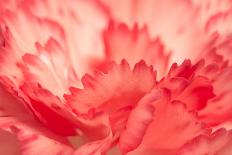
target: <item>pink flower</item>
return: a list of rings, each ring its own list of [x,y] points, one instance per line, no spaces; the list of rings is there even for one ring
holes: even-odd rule
[[[232,65],[232,40],[231,36],[232,4],[230,0],[138,0],[44,0],[5,0],[0,3],[0,137],[0,154],[9,155],[21,154],[26,155],[52,154],[57,155],[116,155],[120,154],[137,155],[227,155],[232,154]]]

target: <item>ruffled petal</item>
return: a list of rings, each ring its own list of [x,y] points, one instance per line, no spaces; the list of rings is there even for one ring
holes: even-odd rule
[[[203,121],[207,123],[209,126],[221,124],[231,120],[231,110],[232,108],[230,103],[231,99],[231,95],[232,87],[230,83],[232,74],[232,68],[230,67],[229,67],[218,72],[213,80],[214,80],[213,87],[214,85],[214,91],[216,96],[211,100],[208,102],[206,107],[199,112],[199,115]]]
[[[19,61],[20,63],[20,56],[24,53],[20,50],[8,28],[1,25],[0,28],[0,39],[2,43],[0,49],[0,70],[1,80],[6,81],[7,80],[8,82],[9,80],[8,85],[10,85],[17,88],[21,83],[23,79],[23,75],[20,70],[18,66],[17,65]],[[5,82],[3,83],[8,84]]]
[[[52,91],[52,93],[62,98],[63,94],[68,91],[68,87],[71,85],[76,86],[74,85],[78,86],[78,82],[79,80],[72,67],[70,63],[69,64],[69,59],[66,53],[65,52],[53,38],[49,39],[44,48],[38,43],[36,44],[37,50],[39,54],[38,55],[26,54],[22,57],[23,61],[21,64],[21,69],[24,75],[24,79],[28,82],[36,82],[43,86],[44,87]],[[74,83],[75,80],[75,85]]]
[[[232,13],[231,9],[230,11],[226,12],[220,12],[215,15],[209,19],[207,23],[206,24],[206,28],[205,28],[207,32],[211,34],[215,32],[217,32],[221,34],[226,36],[232,32],[230,25],[231,25]]]
[[[119,142],[120,150],[124,153],[128,152],[133,150],[139,146],[142,140],[144,135],[146,132],[146,130],[151,122],[152,122],[154,113],[155,113],[155,110],[152,104],[154,102],[161,98],[161,93],[157,90],[153,90],[153,91],[145,96],[139,101],[137,106],[133,109],[126,124],[127,124],[124,130],[122,131]]]
[[[52,94],[51,92],[34,83],[25,83],[21,88],[24,94],[25,94],[24,99],[27,103],[32,109],[35,114],[39,119],[41,121],[47,126],[55,132],[64,135],[73,135],[77,134],[78,123],[77,119],[73,116],[70,109],[62,103],[60,99]]]
[[[142,61],[136,64],[133,70],[131,70],[127,62],[124,59],[119,66],[113,63],[106,73],[98,73],[93,77],[87,74],[82,80],[85,89],[78,89],[72,88],[71,90],[72,94],[65,96],[68,104],[74,109],[77,114],[83,114],[87,113],[89,114],[93,112],[96,113],[101,112],[106,114],[106,116],[109,120],[109,126],[115,139],[111,141],[116,141],[120,136],[121,132],[124,128],[131,111],[137,104],[137,103],[144,95],[150,91],[155,84],[155,73],[153,72],[151,67],[149,67]]]
[[[224,17],[225,17],[224,15],[231,11],[232,4],[230,0],[206,0],[202,1],[198,0],[192,0],[192,5],[193,5],[197,8],[198,22],[199,22],[198,24],[202,26],[208,34],[211,34],[217,31],[225,30],[227,26],[223,27],[220,22],[223,20],[226,21]],[[220,25],[217,25],[218,24]]]
[[[206,43],[206,47],[202,54],[199,58],[203,57],[207,58],[205,60],[205,66],[196,72],[196,74],[205,76],[206,77],[211,81],[215,95],[216,96],[209,100],[205,108],[200,110],[199,113],[200,118],[209,126],[215,126],[220,124],[224,124],[226,122],[231,120],[231,116],[230,111],[231,111],[231,107],[229,103],[231,91],[231,87],[230,83],[231,79],[231,51],[231,37],[223,37],[219,34],[215,34],[215,35],[207,45]]]
[[[43,46],[46,44],[47,40],[51,37],[55,39],[65,51],[69,58],[70,64],[72,64],[72,72],[81,76],[87,72],[93,72],[93,65],[103,57],[103,48],[102,31],[106,26],[106,22],[105,17],[101,10],[97,6],[94,1],[80,1],[82,0],[72,1],[39,1],[29,0],[27,1],[18,1],[13,4],[2,5],[1,14],[1,24],[9,28],[16,43],[21,52],[18,52],[21,56],[27,52],[35,54],[37,50],[34,42],[39,42]],[[93,51],[95,51],[93,56]]]
[[[57,154],[62,153],[66,155],[71,155],[73,151],[72,147],[68,143],[64,138],[59,137],[48,131],[39,124],[35,123],[35,120],[29,120],[31,119],[24,120],[24,123],[20,122],[13,118],[2,118],[1,116],[0,121],[1,119],[0,127],[3,128],[8,131],[17,136],[17,138],[20,144],[20,151],[23,155],[47,153],[50,154]]]
[[[63,153],[68,155],[73,152],[71,145],[69,145],[68,141],[63,137],[58,136],[45,128],[39,123],[35,120],[32,114],[28,110],[22,101],[19,100],[6,91],[1,84],[0,92],[0,96],[1,100],[0,105],[0,126],[1,136],[8,136],[9,139],[1,146],[6,145],[6,147],[1,149],[6,149],[11,147],[11,151],[20,151],[20,154],[38,154],[45,153],[54,154]],[[3,129],[11,133],[13,135],[9,135],[5,133],[3,135],[2,129]],[[5,137],[1,137],[1,139]]]
[[[64,42],[64,33],[61,27],[55,22],[48,19],[44,19],[36,17],[23,7],[22,5],[18,4],[18,8],[16,10],[10,9],[8,11],[8,9],[4,11],[2,17],[1,15],[2,20],[1,22],[9,28],[11,32],[13,37],[18,45],[19,49],[25,52],[35,53],[36,51],[34,44],[38,41],[42,44],[46,43],[46,42],[50,37],[51,36],[53,37],[61,43]],[[40,33],[42,29],[43,33]]]
[[[117,24],[112,22],[109,26],[108,30],[106,31],[104,36],[105,46],[106,57],[107,61],[111,61],[112,60],[117,62],[119,64],[122,59],[126,59],[130,65],[130,66],[134,66],[136,63],[142,59],[149,65],[152,65],[158,72],[158,74],[163,75],[166,70],[168,63],[170,53],[167,53],[167,52],[164,46],[159,39],[160,38],[155,39],[151,39],[151,38],[148,33],[147,28],[144,28],[140,30],[137,26],[135,26],[130,30],[126,25],[122,24],[117,25]]]
[[[211,81],[204,77],[195,77],[191,82],[179,96],[174,99],[179,100],[187,104],[188,109],[200,110],[201,109],[205,107],[208,101],[209,100],[215,96],[213,92],[213,87]]]
[[[199,61],[199,62],[193,65],[192,64],[190,60],[185,60],[182,64],[178,66],[178,65],[174,63],[171,67],[171,68],[166,78],[164,78],[158,83],[158,87],[161,88],[167,89],[172,92],[171,93],[172,100],[175,100],[180,101],[186,104],[187,109],[191,110],[195,110],[197,111],[205,107],[208,101],[214,97],[215,97],[213,90],[213,86],[211,80],[206,77],[204,76],[206,75],[199,76],[198,73],[204,66],[204,65],[203,61]]]
[[[205,65],[201,60],[193,66],[190,61],[184,61],[179,67],[177,64],[173,64],[169,72],[167,77],[163,79],[158,83],[158,87],[168,89],[171,93],[172,100],[178,100],[184,103],[189,110],[194,110],[198,111],[199,119],[204,122],[208,126],[215,126],[226,122],[231,120],[231,113],[230,115],[231,108],[229,100],[230,100],[231,87],[230,82],[231,78],[231,69],[223,58],[223,57],[216,53],[208,51],[208,53]],[[229,83],[226,86],[225,83]]]
[[[195,113],[187,110],[185,104],[177,101],[173,102],[170,102],[170,97],[165,90],[163,94],[162,100],[155,101],[155,102],[151,103],[155,110],[153,118],[146,131],[142,139],[142,141],[138,148],[128,154],[147,154],[147,155],[155,153],[159,155],[168,154],[167,152],[173,152],[174,155],[177,149],[193,138],[201,134],[209,132],[204,129],[203,125],[199,122]]]
[[[74,67],[76,73],[81,77],[87,72],[92,72],[92,65],[94,64],[103,58],[103,46],[102,33],[103,29],[107,26],[107,22],[106,17],[102,11],[100,7],[97,6],[95,0],[85,1],[80,0],[70,1],[63,0],[59,1],[54,0],[48,1],[44,0],[40,1],[33,0],[29,0],[27,3],[23,3],[24,7],[35,15],[41,18],[49,19],[55,22],[61,26],[63,30],[65,35],[65,39],[63,43],[66,45],[68,52],[70,56],[70,61]]]
[[[196,138],[192,140],[188,143],[184,145],[182,149],[181,148],[178,154],[179,155],[204,155],[209,154],[209,155],[213,154],[226,155],[230,155],[232,152],[232,132],[230,131],[226,131],[225,129],[221,129],[215,132],[210,135],[203,135]]]
[[[172,62],[176,62],[180,63],[187,58],[194,58],[197,56],[199,49],[201,49],[204,44],[204,41],[208,39],[203,35],[205,34],[203,29],[198,22],[198,18],[196,18],[197,13],[197,7],[192,5],[191,1],[181,0],[163,0],[162,2],[158,0],[148,0],[144,2],[143,0],[139,0],[135,1],[131,0],[122,1],[114,0],[98,0],[104,8],[106,12],[110,19],[114,19],[115,21],[125,23],[131,27],[137,23],[139,27],[147,26],[149,34],[154,37],[159,37],[165,44],[167,49],[170,49],[173,53],[171,59]],[[178,22],[175,20],[178,19]],[[191,25],[191,28],[188,27]]]
[[[133,70],[131,70],[127,62],[123,60],[120,66],[113,63],[107,73],[103,73],[99,72],[94,77],[89,75],[85,75],[82,80],[85,89],[79,89],[73,88],[71,89],[72,95],[66,95],[65,97],[68,103],[75,109],[77,113],[87,113],[91,108],[95,108],[99,111],[104,111],[107,113],[111,113],[126,107],[133,107],[144,94],[150,91],[155,84],[155,74],[152,70],[152,68],[147,66],[144,61],[136,64]]]

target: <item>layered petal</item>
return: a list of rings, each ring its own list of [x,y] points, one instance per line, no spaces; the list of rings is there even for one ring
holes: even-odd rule
[[[199,122],[195,113],[187,110],[185,104],[177,101],[173,102],[170,102],[170,97],[167,92],[163,91],[163,95],[161,101],[160,99],[153,102],[152,101],[152,105],[155,110],[152,120],[148,125],[143,137],[140,145],[135,150],[131,151],[133,147],[129,147],[129,149],[127,145],[124,145],[128,143],[121,143],[122,147],[123,145],[127,146],[127,147],[123,147],[125,152],[132,151],[128,154],[152,154],[156,153],[158,155],[174,154],[180,147],[193,138],[201,134],[209,132],[204,129],[203,125]],[[127,123],[128,127],[126,130],[131,130],[135,133],[136,128],[129,128],[133,126]],[[129,120],[135,120],[129,117]]]
[[[230,33],[231,35],[231,27],[232,11],[230,10],[226,12],[218,12],[217,14],[210,18],[206,24],[205,28],[207,32],[207,33],[211,34],[215,32],[217,32],[223,35],[228,36]],[[230,4],[231,5],[232,7],[232,4]]]
[[[109,120],[109,126],[112,132],[113,139],[111,143],[116,142],[124,128],[131,111],[136,106],[139,101],[144,95],[150,91],[155,84],[155,73],[153,72],[151,67],[149,67],[142,61],[136,64],[133,70],[131,70],[127,62],[124,59],[119,66],[113,63],[105,73],[98,73],[93,77],[87,74],[82,80],[84,87],[83,89],[78,89],[72,88],[71,90],[72,94],[65,97],[69,105],[74,109],[77,114],[82,114],[89,113],[87,114],[102,112]]]
[[[183,146],[183,148],[179,151],[178,155],[203,155],[207,154],[212,155],[210,154],[228,155],[232,153],[232,149],[231,145],[232,141],[231,138],[232,134],[231,131],[226,131],[225,129],[221,129],[217,131],[216,131],[210,135],[199,136]]]
[[[103,58],[103,46],[102,33],[103,29],[107,26],[107,22],[106,17],[101,9],[96,4],[94,0],[87,1],[77,0],[74,1],[70,0],[67,1],[63,0],[57,2],[56,0],[47,1],[47,0],[38,1],[34,0],[30,0],[26,2],[28,3],[23,3],[24,7],[35,15],[41,18],[49,19],[55,22],[62,27],[65,37],[63,44],[65,44],[67,48],[68,52],[70,56],[70,60],[74,67],[75,71],[79,76],[83,76],[87,72],[93,72],[92,65],[97,62]]]
[[[27,83],[21,87],[22,90],[25,95],[24,99],[27,103],[32,109],[35,114],[39,119],[41,121],[55,132],[65,135],[73,135],[77,134],[76,128],[77,130],[79,121],[72,115],[72,114],[68,107],[62,103],[60,99],[52,94],[51,92],[34,83]]]
[[[32,53],[36,55],[38,51],[35,45],[36,42],[40,43],[44,47],[48,40],[51,36],[61,47],[67,58],[67,59],[72,66],[72,74],[77,74],[81,76],[87,72],[92,72],[94,69],[92,65],[103,57],[103,41],[101,37],[102,30],[107,25],[103,14],[94,2],[74,1],[45,1],[47,0],[39,1],[29,0],[27,1],[18,1],[13,4],[10,3],[2,6],[1,13],[1,24],[8,27],[14,39],[14,42],[8,42],[12,46],[17,46],[17,48],[19,58],[26,53]],[[86,18],[82,18],[84,13]],[[95,22],[97,18],[99,22]],[[88,14],[88,19],[86,16]],[[93,55],[93,50],[95,54]]]
[[[231,98],[231,91],[232,86],[230,85],[232,69],[231,67],[224,69],[219,72],[218,72],[217,76],[213,79],[214,81],[213,85],[215,90],[214,91],[216,95],[213,99],[208,102],[206,107],[199,112],[200,117],[210,126],[220,124],[231,120],[231,106],[230,102]],[[226,86],[225,84],[226,82]]]
[[[66,138],[58,136],[45,128],[41,124],[37,122],[22,101],[19,100],[6,91],[1,84],[0,95],[2,99],[0,105],[0,119],[1,137],[9,138],[1,145],[5,145],[4,149],[6,149],[5,151],[16,151],[21,154],[39,154],[43,153],[56,154],[63,153],[68,155],[72,153],[72,148],[69,144]],[[4,130],[11,133],[11,134],[1,131]],[[13,148],[15,149],[8,150],[6,148]],[[9,152],[4,152],[7,153]]]
[[[23,5],[18,4],[18,6],[16,10],[11,9],[7,9],[3,11],[3,13],[1,17],[1,23],[7,26],[10,30],[14,39],[15,39],[16,43],[21,51],[26,52],[35,53],[36,51],[34,44],[38,41],[42,44],[46,43],[46,42],[51,36],[53,37],[61,43],[64,42],[64,33],[62,29],[57,23],[52,21],[48,19],[43,19],[35,16],[23,7]],[[42,29],[43,33],[40,32]]]
[[[227,13],[230,12],[230,11],[232,7],[232,2],[229,0],[207,0],[203,1],[197,0],[192,0],[191,3],[197,8],[198,22],[199,22],[198,24],[202,26],[205,30],[207,34],[210,34],[215,32],[216,31],[222,32],[224,30],[228,28],[226,27],[228,26],[224,25],[225,27],[222,26],[222,19],[226,24],[227,22],[225,21],[230,21],[224,18]],[[220,25],[217,25],[218,24]]]
[[[89,75],[85,75],[82,80],[85,89],[79,89],[73,88],[71,89],[72,95],[66,97],[68,103],[75,109],[77,113],[87,113],[91,108],[95,108],[98,111],[104,111],[107,113],[111,113],[126,107],[133,107],[144,94],[150,91],[155,84],[155,74],[152,70],[152,68],[147,66],[144,61],[138,62],[132,70],[131,70],[128,63],[124,60],[123,60],[120,65],[116,65],[115,63],[111,64],[110,68],[106,73],[98,72],[94,77]]]
[[[67,54],[53,38],[49,39],[44,48],[38,43],[36,44],[37,50],[39,54],[37,55],[27,54],[23,55],[22,59],[23,61],[20,65],[22,71],[27,82],[36,82],[43,86],[44,87],[50,90],[56,95],[62,98],[63,94],[68,91],[68,87],[71,85],[75,86],[76,84],[78,87],[78,82],[79,80],[69,61]]]
[[[17,65],[20,60],[21,51],[17,45],[12,35],[7,27],[1,26],[0,29],[1,46],[0,49],[1,50],[0,55],[0,70],[1,80],[5,81],[9,81],[4,83],[12,86],[13,87],[17,87],[21,84],[23,79],[23,75],[19,69],[19,68]]]
[[[113,141],[112,134],[109,134],[109,135],[105,137],[105,138],[101,140],[88,143],[79,148],[76,152],[75,150],[75,155],[106,155],[106,154],[113,143],[112,143]]]
[[[160,88],[167,89],[171,91],[171,96],[173,101],[177,100],[182,102],[186,104],[187,109],[192,110],[197,110],[197,111],[205,107],[208,101],[214,97],[215,97],[213,90],[213,86],[211,80],[206,77],[206,75],[199,75],[198,73],[203,67],[204,69],[204,62],[200,61],[194,65],[192,65],[191,61],[187,60],[180,65],[174,64],[172,65],[168,74],[166,78],[164,78],[158,83],[158,87]]]
[[[137,23],[139,27],[147,26],[149,34],[153,37],[159,37],[165,44],[167,49],[174,51],[170,61],[177,62],[181,62],[187,58],[194,58],[198,55],[198,50],[202,48],[202,45],[204,45],[204,41],[208,39],[204,35],[204,31],[201,25],[198,24],[198,18],[195,18],[197,14],[197,8],[190,1],[184,0],[163,0],[162,2],[158,0],[149,0],[145,1],[139,0],[135,1],[131,0],[122,1],[112,0],[99,0],[104,7],[108,16],[116,21],[125,23],[131,27]],[[178,22],[175,21],[178,19]]]
[[[106,31],[104,36],[105,46],[106,57],[107,61],[116,61],[118,64],[122,59],[126,59],[130,65],[130,66],[134,66],[136,63],[142,59],[149,65],[152,65],[158,72],[161,76],[165,73],[169,58],[170,53],[168,53],[159,38],[155,39],[151,39],[151,38],[146,27],[140,30],[137,26],[135,26],[130,30],[126,25],[122,24],[117,25],[117,24],[112,22],[109,26],[108,30]]]
[[[228,0],[207,0],[203,2],[198,0],[135,0],[127,0],[123,1],[113,0],[48,0],[8,0],[0,2],[0,101],[0,142],[3,147],[0,152],[4,151],[8,154],[49,154],[106,155],[112,147],[114,154],[114,149],[123,154],[139,155],[143,154],[150,155],[222,154],[228,155],[232,153],[231,144],[231,111],[231,81],[232,73],[231,62],[232,58],[231,49],[231,18],[232,2]],[[220,130],[210,134],[210,130],[214,130],[224,127],[228,130]],[[168,72],[169,58],[173,64]],[[157,71],[159,81],[156,81],[156,73],[153,68]],[[179,65],[184,59],[190,59]],[[9,149],[14,145],[15,149]]]
[[[6,130],[17,136],[17,138],[20,144],[20,150],[21,154],[26,154],[24,155],[31,154],[39,154],[43,153],[56,154],[62,153],[66,155],[68,155],[72,154],[73,150],[71,146],[72,145],[69,145],[67,141],[65,143],[65,138],[59,138],[45,129],[40,125],[33,122],[35,120],[28,120],[23,122],[23,123],[19,122],[15,119],[9,118],[1,118],[1,122],[0,126]]]
[[[121,134],[119,142],[120,150],[125,153],[133,150],[139,146],[147,129],[149,125],[152,121],[153,117],[154,117],[155,109],[152,104],[161,98],[162,98],[161,95],[162,93],[158,90],[153,90],[153,91],[145,96],[139,101],[137,106],[133,109],[126,124],[127,124],[125,128]]]

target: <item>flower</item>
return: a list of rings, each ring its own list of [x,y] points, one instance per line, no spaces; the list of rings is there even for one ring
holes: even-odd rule
[[[0,6],[0,122],[0,153],[10,155],[20,154],[27,155],[47,154],[56,155],[114,155],[118,154],[139,155],[199,155],[212,154],[227,155],[232,154],[232,127],[231,112],[232,80],[231,27],[230,29],[232,2],[228,0],[165,0],[161,1],[155,0],[58,0],[3,0]]]

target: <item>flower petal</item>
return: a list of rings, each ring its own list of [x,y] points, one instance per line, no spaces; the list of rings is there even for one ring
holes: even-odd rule
[[[136,64],[133,70],[131,70],[127,62],[124,59],[120,65],[112,64],[110,69],[108,70],[106,74],[102,73],[97,74],[93,77],[89,75],[84,76],[82,80],[85,89],[74,89],[76,88],[71,89],[72,95],[66,95],[65,97],[68,103],[75,109],[77,113],[87,113],[91,108],[95,108],[99,111],[104,111],[107,113],[111,113],[125,107],[133,107],[137,102],[143,95],[151,90],[155,83],[155,73],[153,72],[151,67],[149,67],[142,61]]]
[[[130,66],[134,66],[136,63],[142,59],[149,65],[152,65],[156,70],[157,68],[159,75],[163,75],[166,70],[167,64],[168,66],[169,55],[165,49],[164,45],[163,45],[159,39],[159,38],[155,39],[151,39],[146,28],[141,29],[141,30],[136,26],[135,25],[131,31],[126,25],[122,24],[117,25],[116,23],[111,22],[107,31],[105,31],[105,35],[104,35],[106,58],[109,62],[110,61],[112,60],[118,62],[119,64],[122,59],[126,59],[130,65]]]
[[[155,108],[155,113],[152,120],[147,129],[141,143],[137,148],[129,154],[146,154],[148,155],[160,152],[172,152],[176,152],[178,148],[179,148],[188,141],[197,136],[203,134],[207,132],[203,127],[203,126],[198,120],[195,113],[191,112],[186,109],[185,104],[177,101],[173,102],[170,102],[170,96],[164,91],[163,99],[153,103],[153,107]]]
[[[220,31],[224,29],[225,29],[226,25],[224,28],[219,25],[215,25],[215,26],[212,24],[218,20],[218,18],[224,19],[220,17],[222,17],[224,13],[227,14],[226,12],[229,12],[231,9],[232,4],[230,0],[203,0],[205,1],[197,0],[192,0],[192,5],[194,5],[198,10],[197,14],[198,16],[198,24],[203,26],[204,28],[209,34],[214,32],[215,30],[218,31],[218,30]],[[211,27],[212,25],[212,29]]]
[[[68,87],[72,84],[75,86],[76,85],[78,85],[78,81],[80,81],[77,77],[70,63],[69,64],[69,59],[66,53],[65,52],[55,40],[51,38],[52,39],[49,39],[44,48],[38,43],[36,44],[37,50],[39,54],[38,55],[26,54],[22,57],[23,61],[21,65],[21,69],[24,75],[24,78],[29,82],[36,82],[43,86],[44,87],[50,90],[56,95],[62,98],[63,94],[68,91]],[[76,84],[72,83],[75,81]]]
[[[215,96],[213,92],[213,88],[211,80],[206,77],[203,77],[207,75],[201,76],[197,74],[199,70],[201,70],[204,66],[204,65],[203,61],[200,61],[194,65],[191,64],[191,61],[187,60],[185,60],[179,67],[177,64],[173,64],[169,72],[167,77],[163,79],[158,83],[158,87],[161,88],[167,89],[171,91],[171,96],[173,101],[174,100],[180,101],[186,104],[186,108],[189,110],[197,110],[197,111],[205,107],[208,101],[209,100]]]
[[[107,26],[107,21],[105,16],[100,8],[96,4],[95,0],[85,1],[80,0],[70,1],[62,0],[58,1],[54,0],[46,1],[41,1],[31,0],[27,3],[21,5],[25,5],[25,9],[29,10],[33,14],[41,18],[49,19],[56,22],[57,24],[61,26],[64,32],[65,36],[63,44],[65,44],[70,57],[70,61],[74,67],[76,73],[81,77],[87,72],[92,72],[92,64],[103,58],[103,51],[102,30]]]
[[[227,12],[220,12],[215,15],[209,19],[206,25],[206,28],[205,28],[207,32],[213,34],[211,33],[217,32],[221,34],[226,36],[227,35],[231,33],[232,31],[230,27],[231,23],[232,16],[232,12],[231,10]]]
[[[113,139],[112,136],[112,134],[109,134],[108,136],[101,140],[88,143],[79,148],[76,152],[75,150],[75,155],[106,155],[107,152],[110,147],[111,147]]]
[[[9,84],[13,87],[18,87],[22,81],[23,79],[23,75],[20,71],[18,66],[17,65],[18,62],[20,62],[20,57],[22,53],[22,52],[17,45],[11,33],[7,27],[1,26],[0,27],[0,37],[2,42],[3,42],[0,48],[0,70],[1,80],[2,78],[11,82],[7,83]]]
[[[218,72],[213,80],[215,80],[214,81],[213,85],[215,90],[214,90],[216,97],[211,100],[208,102],[206,107],[199,112],[199,115],[203,121],[207,123],[210,126],[219,124],[231,120],[231,110],[232,108],[230,103],[231,99],[231,95],[232,87],[230,83],[232,74],[232,68],[230,67],[227,68],[222,70]],[[226,82],[226,86],[225,84]]]
[[[20,4],[16,10],[6,10],[2,16],[3,22],[10,30],[14,39],[19,47],[19,49],[25,52],[35,53],[36,51],[34,44],[38,41],[42,44],[46,43],[47,40],[52,36],[61,43],[65,42],[64,41],[64,33],[60,25],[55,22],[48,19],[44,19],[40,18],[37,17],[32,14],[21,5]],[[43,33],[39,32],[43,29]]]
[[[153,37],[159,37],[165,44],[167,49],[170,49],[173,53],[171,59],[172,62],[176,62],[180,63],[187,58],[193,58],[199,53],[197,52],[202,46],[202,42],[204,46],[205,39],[204,32],[201,27],[198,23],[198,18],[196,18],[196,9],[191,3],[191,1],[181,0],[161,0],[163,1],[155,0],[145,0],[147,1],[139,0],[134,1],[132,0],[121,0],[123,1],[115,0],[98,0],[105,10],[110,19],[112,19],[117,22],[125,23],[131,27],[137,23],[139,27],[147,26],[149,34]],[[178,22],[175,20],[178,19]],[[188,26],[191,25],[191,28]]]
[[[20,152],[25,155],[34,154],[48,153],[49,154],[57,154],[62,153],[66,155],[71,155],[73,151],[73,150],[66,140],[66,142],[65,143],[65,138],[58,137],[58,136],[50,132],[44,128],[39,124],[35,123],[35,120],[28,120],[23,122],[20,122],[13,118],[6,118],[1,117],[0,127],[3,128],[8,131],[17,136],[18,140],[20,144]]]
[[[19,142],[16,136],[8,132],[1,129],[0,130],[0,145],[1,145],[0,149],[0,153],[2,154],[9,155],[13,155],[20,154],[20,147]]]
[[[142,140],[144,135],[146,132],[146,130],[153,119],[153,114],[155,110],[152,104],[154,102],[161,98],[161,93],[157,90],[153,90],[153,91],[145,96],[139,101],[137,106],[133,109],[126,124],[127,124],[125,128],[121,134],[119,142],[120,148],[120,150],[124,153],[131,151],[138,147]]]
[[[9,141],[5,141],[2,145],[6,145],[5,149],[10,147],[12,151],[19,151],[23,154],[39,154],[43,153],[56,154],[58,153],[71,154],[72,150],[67,141],[64,137],[57,136],[57,135],[51,132],[45,128],[39,123],[35,120],[33,116],[24,105],[24,103],[13,96],[9,93],[1,85],[0,90],[0,96],[1,100],[0,105],[0,121],[1,141],[4,135],[9,137]],[[11,136],[7,134],[2,134],[2,129],[6,130],[12,134]],[[17,150],[17,144],[21,148]],[[1,148],[0,150],[5,148]],[[18,136],[16,137],[13,136]]]
[[[76,130],[78,127],[79,122],[77,120],[72,114],[70,109],[62,103],[60,99],[52,94],[51,92],[34,83],[25,83],[21,88],[24,94],[26,95],[24,99],[27,103],[32,109],[35,114],[39,119],[41,121],[51,129],[55,132],[64,135],[73,135],[77,134]]]
[[[221,129],[208,136],[207,135],[203,135],[196,138],[192,140],[188,143],[184,145],[182,149],[181,148],[178,154],[179,155],[200,155],[211,154],[228,155],[232,153],[232,142],[231,137],[232,139],[232,132],[230,131],[226,131],[225,129]]]

